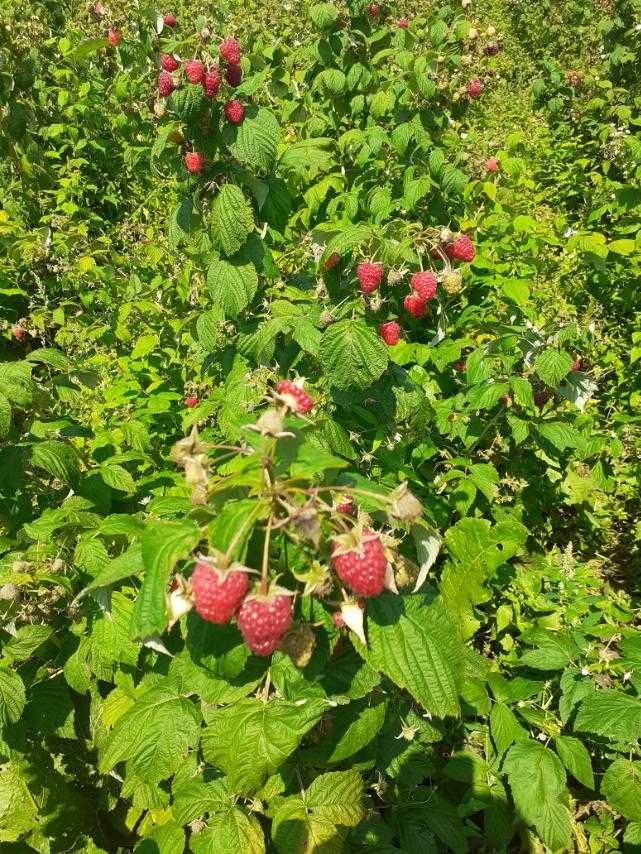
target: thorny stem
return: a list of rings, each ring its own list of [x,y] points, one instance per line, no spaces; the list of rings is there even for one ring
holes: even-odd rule
[[[270,542],[273,519],[273,511],[269,517],[265,534],[261,572],[261,576],[260,591],[262,595],[266,595],[268,591],[268,573],[269,551]]]

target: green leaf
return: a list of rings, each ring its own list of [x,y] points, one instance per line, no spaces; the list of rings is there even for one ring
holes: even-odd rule
[[[613,740],[626,741],[635,741],[641,737],[641,699],[632,696],[613,689],[608,689],[595,692],[584,699],[579,708],[573,728],[577,732],[586,732],[604,736]]]
[[[228,125],[225,129],[225,140],[235,158],[241,163],[266,172],[272,169],[275,161],[280,134],[280,126],[274,114],[265,108],[261,108],[254,114],[248,109],[241,125],[237,127]]]
[[[36,803],[17,765],[12,762],[3,766],[0,770],[0,842],[13,842],[17,840],[36,826],[38,811]]]
[[[338,9],[331,3],[324,2],[313,5],[309,10],[309,16],[314,26],[321,30],[332,29],[338,19]]]
[[[427,605],[422,595],[397,596],[386,593],[368,602],[367,623],[367,648],[355,640],[359,652],[370,666],[382,672],[398,686],[408,691],[425,710],[440,717],[459,714],[458,689],[462,678],[463,648],[455,626],[440,603]]]
[[[183,763],[188,751],[196,746],[200,730],[200,713],[192,702],[180,694],[174,685],[162,684],[148,690],[127,712],[119,718],[103,746],[99,762],[99,770],[105,775],[120,762],[127,761],[140,779],[148,783],[158,783],[173,774]]]
[[[56,479],[68,485],[72,485],[75,481],[79,471],[79,460],[73,447],[66,443],[54,441],[44,441],[34,446],[31,457],[31,464],[43,470]]]
[[[255,296],[258,285],[258,278],[255,268],[250,264],[238,265],[225,261],[214,261],[209,268],[207,276],[207,285],[214,304],[222,309],[227,317],[234,318],[238,316],[242,310],[248,306]]]
[[[545,422],[536,426],[536,430],[540,437],[551,444],[558,450],[562,452],[567,449],[577,447],[581,439],[580,435],[576,429],[570,425],[562,422]]]
[[[145,573],[141,589],[137,597],[132,618],[132,635],[137,638],[144,638],[164,632],[166,622],[166,609],[165,598],[168,590],[170,574],[178,560],[185,557],[194,549],[201,539],[200,530],[195,523],[185,520],[181,522],[160,522],[150,525],[143,534],[141,540],[141,550]]]
[[[134,854],[184,854],[185,848],[185,830],[175,822],[170,820],[164,824],[154,827],[144,838],[139,840],[134,849]]]
[[[310,754],[314,760],[321,757],[324,763],[332,764],[343,761],[359,752],[377,736],[384,723],[387,704],[384,700],[373,701],[369,697],[365,701],[354,703],[344,706],[340,706],[331,714],[331,729],[328,736],[323,739],[316,748],[310,749]]]
[[[144,570],[141,547],[139,543],[135,543],[120,555],[110,561],[82,591],[78,598],[83,597],[92,590],[110,586],[124,579],[134,575],[141,575]]]
[[[267,518],[268,514],[268,505],[253,498],[226,503],[221,511],[209,525],[209,539],[219,551],[226,552],[232,541],[236,538],[235,545],[230,558],[243,561],[249,540],[253,532],[255,525],[259,520]]]
[[[559,351],[552,348],[546,348],[539,353],[534,362],[534,370],[543,382],[554,388],[559,385],[561,381],[571,370],[573,360],[569,354],[563,350]]]
[[[637,761],[633,762],[620,756],[608,767],[601,781],[601,792],[606,798],[609,804],[629,820],[641,822],[641,762]]]
[[[528,740],[528,733],[519,723],[515,715],[510,708],[501,702],[497,702],[492,707],[490,714],[490,731],[498,754],[502,755],[513,743]]]
[[[169,220],[168,237],[168,242],[170,249],[174,250],[178,248],[184,238],[189,238],[191,231],[191,220],[193,205],[191,196],[185,196],[179,203],[173,212]]]
[[[215,242],[225,255],[233,255],[243,246],[247,238],[255,227],[252,209],[240,188],[232,184],[225,184],[220,190],[212,206],[212,235]]]
[[[15,723],[20,717],[24,709],[26,700],[25,687],[20,677],[16,672],[9,670],[0,670],[0,731],[9,723]]]
[[[28,354],[26,358],[29,361],[48,365],[53,368],[60,371],[68,371],[72,366],[72,364],[65,354],[58,350],[51,348],[39,348]]]
[[[112,463],[105,463],[100,468],[100,474],[102,479],[107,485],[113,489],[131,494],[136,491],[135,482],[129,471],[120,465]]]
[[[238,806],[234,806],[225,812],[216,814],[209,817],[206,828],[199,833],[191,836],[190,843],[190,850],[196,854],[254,854],[264,854],[266,849],[263,831],[257,818]]]
[[[5,439],[8,435],[11,427],[12,419],[12,410],[11,405],[5,395],[0,392],[0,439]]]
[[[364,815],[363,804],[363,784],[360,774],[353,770],[323,774],[315,778],[307,790],[299,796],[290,797],[280,804],[273,818],[272,837],[276,850],[282,854],[339,854],[344,850],[346,828],[358,826]]]
[[[11,639],[5,645],[4,650],[16,661],[24,661],[30,658],[37,649],[45,643],[50,638],[53,633],[53,629],[49,626],[37,625],[26,625],[21,627]]]
[[[313,700],[298,704],[279,699],[272,699],[267,702],[256,699],[243,699],[234,705],[209,713],[202,741],[203,752],[207,761],[219,768],[227,775],[230,785],[235,792],[246,794],[256,791],[283,763],[296,749],[303,737],[320,719],[328,707],[325,701]]]
[[[559,756],[565,767],[575,779],[590,790],[594,790],[594,779],[589,752],[583,743],[579,739],[569,736],[561,735],[556,737],[554,742]]]
[[[366,388],[382,375],[388,363],[388,353],[385,345],[375,331],[360,320],[354,319],[347,319],[331,325],[324,333],[320,344],[318,357],[332,384],[339,388],[347,388],[351,386]]]

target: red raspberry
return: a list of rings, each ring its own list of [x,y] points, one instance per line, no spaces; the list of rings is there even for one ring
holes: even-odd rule
[[[185,74],[189,82],[193,84],[197,84],[202,82],[205,71],[204,65],[200,60],[192,59],[186,61],[184,65],[185,70]]]
[[[416,318],[421,318],[425,316],[426,312],[426,302],[421,297],[413,293],[404,297],[404,307],[410,314]]]
[[[193,395],[188,395],[185,399],[185,406],[190,409],[196,407],[199,401],[197,397]]]
[[[409,22],[407,18],[402,18],[397,22],[397,26],[402,29],[407,29],[409,24]]]
[[[453,364],[453,369],[460,372],[466,371],[466,362],[464,361],[459,361]]]
[[[292,621],[292,608],[290,595],[276,591],[266,595],[257,594],[244,599],[237,616],[238,626],[245,642],[249,648],[254,654],[264,656],[270,655],[277,647]]]
[[[293,382],[288,380],[282,380],[277,383],[276,390],[278,395],[283,402],[294,412],[300,415],[308,414],[313,408],[315,404],[314,400],[299,386]]]
[[[326,259],[324,266],[325,270],[329,271],[336,267],[340,261],[341,257],[339,253],[334,252]]]
[[[355,506],[353,496],[349,495],[343,495],[335,505],[335,510],[339,513],[347,515],[353,515],[355,512]]]
[[[486,55],[491,56],[496,56],[499,52],[499,44],[496,42],[492,42],[485,47],[485,51]]]
[[[383,590],[387,564],[387,560],[379,535],[369,529],[363,529],[362,535],[354,530],[345,536],[335,538],[332,554],[332,562],[339,579],[348,585],[358,596],[369,597],[378,596]]]
[[[485,162],[485,167],[488,172],[495,173],[499,171],[499,165],[497,160],[495,157],[491,157]]]
[[[241,52],[240,45],[237,40],[232,37],[227,37],[219,46],[219,54],[228,65],[238,65],[241,57]]]
[[[473,243],[467,235],[462,234],[446,247],[446,255],[452,260],[457,260],[468,263],[474,260],[476,253]]]
[[[204,74],[202,82],[204,95],[208,98],[215,98],[219,92],[220,84],[220,76],[218,70],[214,69],[211,69]]]
[[[538,408],[542,408],[551,398],[551,394],[548,390],[544,390],[534,394],[534,400],[535,404]]]
[[[228,84],[232,87],[236,87],[241,83],[242,79],[242,69],[240,65],[234,64],[230,64],[227,69],[225,75],[225,79]]]
[[[336,611],[332,613],[332,618],[333,624],[338,628],[342,628],[346,626],[345,621],[341,611]]]
[[[210,622],[221,624],[229,622],[240,606],[247,592],[249,583],[247,572],[241,567],[234,566],[226,570],[220,570],[210,562],[199,561],[191,577],[191,582],[194,599],[194,605],[197,612],[202,618]]]
[[[170,72],[177,70],[179,66],[179,62],[175,58],[175,57],[169,54],[163,54],[160,59],[161,68],[165,71]]]
[[[380,14],[380,9],[379,5],[375,3],[371,3],[368,8],[368,14],[372,17],[376,17]]]
[[[14,337],[18,342],[24,340],[27,335],[27,331],[21,324],[17,323],[12,325],[12,333]]]
[[[573,374],[581,370],[582,364],[581,360],[577,358],[572,364],[570,370]]]
[[[468,96],[473,99],[479,98],[483,89],[483,85],[480,79],[474,78],[468,83],[467,90]]]
[[[190,173],[195,174],[200,172],[204,166],[205,160],[204,155],[198,152],[187,152],[184,157],[184,162],[187,169]]]
[[[93,11],[96,17],[100,18],[104,16],[106,11],[103,3],[99,0],[94,4]]]
[[[236,125],[241,124],[244,118],[244,108],[241,102],[237,100],[232,100],[226,104],[224,108],[226,117],[231,124]]]
[[[397,344],[401,336],[401,328],[399,324],[393,321],[382,323],[379,327],[379,332],[380,336],[385,343],[390,346]]]
[[[437,288],[437,280],[433,273],[426,271],[424,272],[418,272],[413,275],[410,282],[413,291],[425,302],[433,299],[436,294]]]
[[[360,284],[361,289],[363,293],[371,293],[375,291],[381,283],[383,275],[383,267],[382,263],[364,262],[358,265],[356,272],[357,278]]]
[[[171,74],[167,71],[161,71],[158,78],[158,92],[161,97],[167,97],[172,94],[175,88],[175,84]]]
[[[172,28],[176,26],[177,20],[173,14],[168,13],[163,15],[163,22],[165,26]]]
[[[122,41],[122,34],[117,30],[110,29],[107,36],[110,46],[115,47],[119,45]]]

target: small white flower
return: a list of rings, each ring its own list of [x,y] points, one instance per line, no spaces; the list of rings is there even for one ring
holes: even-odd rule
[[[586,667],[582,667],[581,670],[581,675],[584,676],[588,676],[589,674],[589,669]]]

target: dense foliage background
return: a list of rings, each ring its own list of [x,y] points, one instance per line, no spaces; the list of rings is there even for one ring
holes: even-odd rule
[[[5,0],[0,11],[0,843],[3,852],[139,852],[143,854],[296,852],[641,851],[641,635],[639,631],[641,440],[641,138],[641,0],[435,0],[431,2],[177,2],[163,10],[146,1]],[[292,593],[293,624],[273,656],[252,655],[235,625],[209,624],[192,609],[189,579],[199,554],[241,563]],[[374,529],[389,561],[385,592],[363,601],[332,570],[336,535]],[[221,73],[215,96],[187,80],[182,62],[195,57]],[[314,406],[299,414],[273,391],[280,381],[303,379]],[[437,293],[414,312],[407,311],[413,273],[432,269]],[[357,266],[370,261],[383,266],[383,282],[368,295],[358,286]],[[218,44],[231,35],[241,44],[241,70],[226,75]],[[179,57],[168,98],[157,92],[161,55]],[[476,248],[470,263],[447,252],[459,232]],[[390,346],[379,334],[381,324],[399,322],[401,341]],[[223,107],[233,99],[244,105],[241,122]]]

